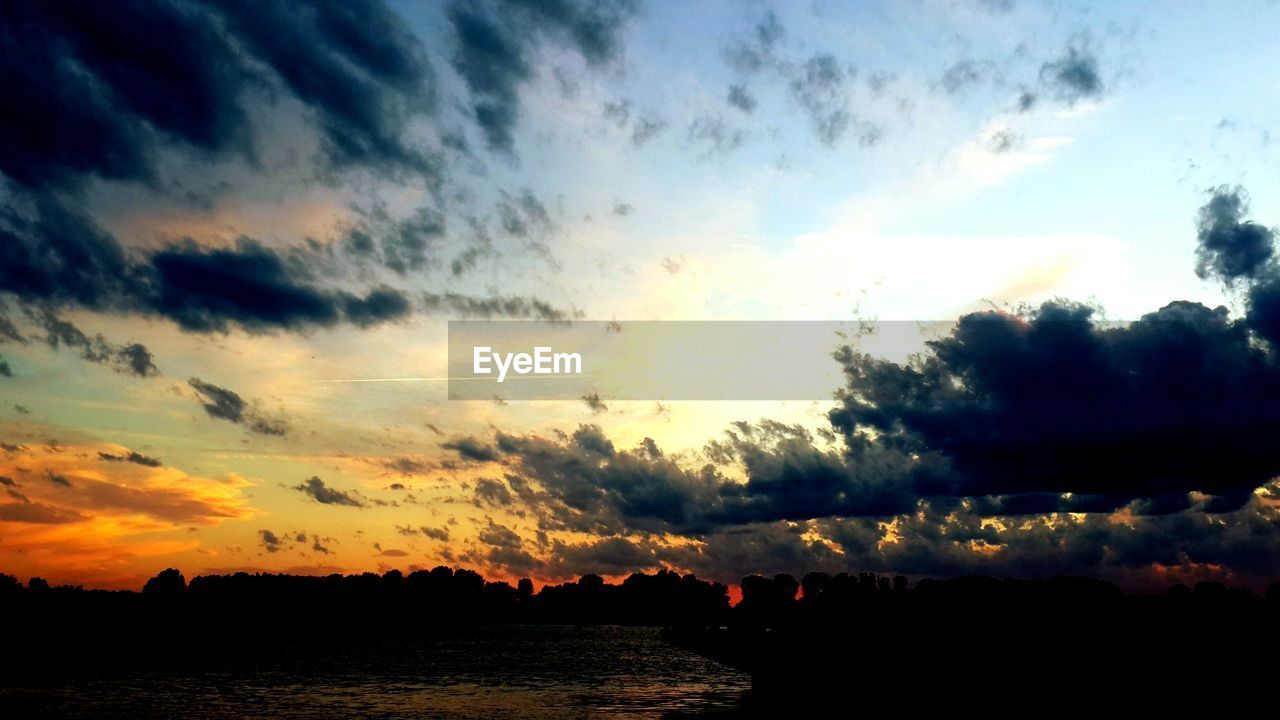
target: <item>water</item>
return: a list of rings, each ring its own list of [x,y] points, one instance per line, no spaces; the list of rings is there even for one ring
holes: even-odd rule
[[[657,628],[536,626],[491,626],[440,631],[414,639],[385,638],[317,653],[304,651],[258,663],[253,669],[202,671],[116,670],[86,675],[66,673],[0,683],[0,705],[8,716],[172,718],[313,717],[534,718],[654,718],[734,714],[750,687],[749,677],[663,643]]]

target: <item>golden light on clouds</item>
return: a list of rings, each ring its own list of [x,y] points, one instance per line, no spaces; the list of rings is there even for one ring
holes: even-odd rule
[[[83,443],[68,445],[51,443],[8,446],[0,453],[0,474],[4,495],[0,503],[0,542],[10,560],[10,572],[38,574],[54,579],[75,579],[92,576],[104,585],[130,587],[153,572],[156,557],[191,551],[200,547],[188,529],[216,525],[231,520],[248,520],[259,514],[249,503],[244,491],[253,483],[235,474],[216,479],[194,476],[122,446],[108,443]]]

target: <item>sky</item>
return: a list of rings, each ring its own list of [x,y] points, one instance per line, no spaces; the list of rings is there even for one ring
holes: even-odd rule
[[[1280,391],[1280,294],[1271,229],[1280,219],[1280,147],[1270,136],[1280,105],[1275,2],[1192,3],[981,1],[661,3],[619,0],[352,3],[128,1],[101,7],[12,2],[0,16],[0,462],[0,572],[92,587],[135,588],[166,566],[193,575],[243,570],[318,574],[465,565],[497,578],[548,581],[669,568],[732,584],[751,572],[878,571],[920,576],[1081,574],[1143,587],[1210,578],[1255,585],[1280,574],[1279,454],[1271,448]],[[854,353],[831,359],[848,381],[820,402],[447,400],[447,321],[463,319],[952,321],[974,319],[913,360]]]

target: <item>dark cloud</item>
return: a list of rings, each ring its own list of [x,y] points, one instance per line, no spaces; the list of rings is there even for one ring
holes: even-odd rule
[[[423,271],[436,265],[440,262],[433,254],[446,232],[445,216],[438,210],[428,206],[421,207],[400,220],[392,220],[385,207],[379,205],[362,213],[362,218],[345,232],[340,242],[341,248],[349,255],[359,260],[372,260],[401,276]]]
[[[11,367],[7,361],[0,356],[0,376],[7,377],[12,377],[12,371]]]
[[[637,148],[643,145],[663,132],[667,126],[667,122],[659,117],[648,115],[642,116],[638,113],[633,113],[631,101],[627,100],[612,102],[606,102],[603,106],[603,113],[605,118],[624,131],[630,128],[630,142]]]
[[[527,318],[556,321],[565,320],[577,315],[576,313],[560,309],[541,299],[530,297],[508,296],[495,296],[483,298],[452,293],[428,293],[423,296],[424,305],[427,311],[449,311],[463,318],[473,318],[488,319],[496,317]]]
[[[344,297],[342,303],[343,314],[347,320],[359,327],[366,328],[406,318],[412,310],[408,295],[402,291],[383,285],[373,289],[363,298],[351,296]]]
[[[775,49],[785,35],[785,30],[773,11],[769,11],[758,23],[749,37],[731,44],[722,51],[727,64],[736,71],[746,74],[757,73],[774,65],[777,61],[775,57]]]
[[[502,198],[497,205],[499,224],[508,235],[525,241],[528,247],[550,258],[550,252],[546,243],[547,239],[557,231],[558,227],[545,205],[529,190],[525,190],[518,196],[511,196],[504,192]]]
[[[433,106],[434,79],[422,45],[402,20],[379,1],[347,4],[316,1],[245,3],[223,0],[203,5],[174,0],[147,2],[127,0],[107,10],[90,4],[9,3],[0,13],[0,71],[10,96],[0,114],[0,291],[12,292],[20,301],[52,309],[72,305],[98,311],[162,316],[191,331],[304,329],[347,321],[362,327],[403,317],[411,310],[407,295],[383,285],[366,295],[320,288],[304,263],[245,238],[233,248],[203,248],[188,240],[154,252],[130,251],[76,207],[78,192],[88,178],[140,181],[157,187],[159,155],[173,147],[193,152],[204,162],[235,156],[255,164],[258,133],[251,120],[282,99],[296,101],[320,137],[325,167],[414,174],[433,187],[439,180],[438,160],[403,141],[406,127]],[[394,270],[411,270],[421,261],[420,236],[432,228],[427,218],[384,243],[385,263]],[[155,365],[141,345],[123,347],[113,362],[133,374],[152,374]],[[85,354],[104,355],[90,346]]]
[[[416,528],[409,526],[397,526],[397,531],[400,535],[412,537],[420,534],[427,538],[445,542],[449,540],[450,535],[447,528],[435,528],[424,526]]]
[[[639,147],[643,145],[663,132],[666,128],[667,124],[663,119],[647,117],[645,118],[637,118],[632,127],[631,141],[634,146]]]
[[[231,248],[205,248],[188,239],[144,256],[129,256],[115,238],[98,228],[89,218],[52,199],[40,198],[30,203],[29,213],[21,213],[11,207],[0,208],[0,285],[23,301],[40,308],[72,304],[98,311],[154,315],[172,320],[185,330],[197,332],[225,332],[234,327],[259,332],[333,326],[344,320],[360,326],[400,319],[411,311],[407,295],[382,285],[362,297],[346,291],[320,288],[305,258],[278,252],[250,238],[241,238]],[[126,350],[121,361],[126,368],[145,368],[145,357],[134,350]],[[38,317],[53,314],[43,308]]]
[[[1018,136],[1010,130],[1006,128],[995,132],[988,138],[987,147],[990,152],[997,154],[1007,152],[1015,147],[1019,140]]]
[[[161,467],[162,463],[160,460],[143,455],[134,451],[129,451],[128,453],[119,455],[103,452],[98,453],[99,460],[110,462],[127,462],[149,467]]]
[[[221,1],[202,5],[173,1],[149,2],[126,0],[107,7],[91,3],[58,5],[36,2],[7,3],[3,12],[0,75],[5,77],[10,99],[0,113],[0,170],[26,186],[76,185],[83,176],[154,181],[157,150],[167,142],[207,154],[234,154],[254,158],[250,107],[275,93],[285,92],[304,106],[323,139],[327,159],[334,164],[389,165],[423,170],[429,163],[424,155],[406,146],[400,137],[408,119],[429,109],[434,82],[422,48],[403,22],[379,1],[351,4],[306,1],[301,3]]]
[[[19,300],[36,303],[75,304],[95,310],[130,310],[136,305],[135,288],[148,284],[139,269],[112,236],[99,228],[91,219],[50,196],[19,195],[29,201],[25,203],[10,202],[0,205],[0,289],[13,293]]]
[[[406,317],[411,306],[404,293],[382,286],[362,298],[343,291],[324,290],[314,285],[307,267],[249,238],[241,238],[232,249],[206,249],[189,242],[172,246],[152,256],[149,261],[155,272],[155,284],[147,307],[177,322],[185,329],[200,332],[225,331],[233,324],[251,331],[282,329],[301,330],[317,326],[333,326],[344,318],[360,326]]]
[[[1209,202],[1201,208],[1198,221],[1197,274],[1203,278],[1213,276],[1229,284],[1241,279],[1254,279],[1266,273],[1274,272],[1275,232],[1269,228],[1244,219],[1248,212],[1248,195],[1239,187],[1220,186],[1212,190]]]
[[[7,305],[0,299],[0,344],[7,342],[14,342],[20,344],[27,344],[27,339],[21,334],[11,318],[4,314],[7,309]]]
[[[454,33],[454,49],[451,62],[470,90],[472,112],[491,149],[510,153],[513,149],[513,133],[520,116],[519,88],[533,77],[536,56],[543,44],[551,40],[573,50],[591,66],[599,66],[614,60],[620,51],[620,35],[624,25],[636,12],[636,4],[628,0],[529,2],[525,0],[495,0],[491,2],[454,2],[446,12]]]
[[[18,493],[11,492],[10,496],[18,500],[17,502],[0,504],[0,521],[37,524],[63,524],[75,522],[85,519],[83,515],[74,511],[32,501]]]
[[[980,82],[990,74],[993,68],[991,63],[965,59],[954,63],[944,72],[940,82],[944,91],[949,94],[959,94],[971,86]]]
[[[746,132],[741,128],[733,126],[719,114],[705,114],[692,121],[687,130],[686,137],[689,144],[703,146],[707,156],[720,156],[727,155],[741,146],[746,140]]]
[[[853,117],[849,109],[848,86],[854,78],[855,71],[840,64],[835,57],[829,54],[820,54],[812,57],[805,62],[797,74],[791,79],[789,87],[794,98],[809,115],[816,134],[822,143],[833,146],[853,124]]]
[[[50,472],[47,472],[46,477],[50,483],[56,486],[67,488],[73,487],[69,479],[64,476]]]
[[[358,507],[364,507],[365,503],[352,494],[328,487],[321,478],[314,476],[293,488],[309,496],[317,502],[322,504]]]
[[[271,530],[263,529],[258,532],[261,546],[267,553],[274,553],[283,549],[284,541]]]
[[[603,401],[598,393],[590,393],[585,395],[581,398],[588,408],[594,413],[598,414],[608,411],[608,406]]]
[[[880,131],[876,126],[856,116],[852,110],[852,95],[858,70],[828,53],[817,53],[803,60],[794,59],[781,52],[781,42],[785,33],[775,14],[771,10],[757,25],[749,38],[732,43],[724,48],[722,56],[731,69],[746,77],[763,73],[784,83],[794,101],[807,116],[818,140],[826,146],[835,146],[850,130],[854,131],[862,145],[871,145],[879,139]],[[749,114],[756,104],[742,85],[731,86],[728,100],[730,104]],[[708,123],[703,131],[709,137],[715,138],[714,123]]]
[[[424,461],[408,457],[398,457],[383,461],[383,466],[387,469],[395,473],[402,475],[422,475],[428,472],[433,468],[432,464]]]
[[[1244,323],[1228,319],[1226,309],[1177,301],[1126,326],[1113,327],[1096,321],[1091,307],[1050,302],[1024,317],[982,312],[963,317],[949,337],[931,343],[931,352],[917,363],[899,365],[850,352],[841,357],[851,388],[830,418],[849,443],[851,453],[895,451],[913,459],[903,480],[917,495],[965,497],[1058,494],[1056,507],[1066,510],[1084,503],[1096,509],[1175,494],[1204,493],[1236,507],[1280,469],[1280,453],[1270,451],[1266,439],[1280,426],[1280,372],[1275,358],[1256,345]]]
[[[505,567],[517,572],[527,572],[535,568],[541,567],[542,563],[524,548],[524,544],[519,534],[507,527],[489,520],[487,527],[482,528],[478,535],[479,542],[490,547],[483,557],[491,565]]]
[[[118,365],[130,374],[140,377],[158,375],[159,371],[154,362],[154,356],[142,343],[130,343],[117,348],[115,359]]]
[[[750,93],[744,85],[736,84],[730,86],[726,100],[729,104],[745,113],[749,114],[753,113],[758,105],[757,101]]]
[[[512,495],[503,483],[492,479],[483,478],[476,481],[474,493],[476,499],[481,505],[498,506],[504,506],[511,505],[514,499]]]
[[[407,168],[427,175],[435,171],[435,159],[407,145],[402,136],[411,118],[429,112],[434,103],[434,78],[424,48],[402,19],[381,2],[331,3],[323,0],[246,2],[222,0],[214,4],[223,15],[226,28],[234,35],[240,47],[273,71],[274,79],[313,112],[322,133],[326,155],[337,166]]]
[[[61,318],[47,308],[30,308],[26,309],[31,320],[45,332],[45,341],[54,349],[63,346],[78,350],[82,359],[99,364],[108,364],[118,373],[146,377],[158,375],[159,371],[154,362],[154,357],[146,347],[138,342],[124,345],[115,345],[100,334],[90,337],[72,323]]]
[[[1279,571],[1280,527],[1280,450],[1272,440],[1280,431],[1280,357],[1271,346],[1280,338],[1280,274],[1270,264],[1272,236],[1252,233],[1215,242],[1204,263],[1225,281],[1244,279],[1249,313],[1233,320],[1227,310],[1179,300],[1129,323],[1103,323],[1091,307],[1057,300],[1015,313],[968,313],[945,335],[907,362],[888,361],[847,348],[836,354],[848,380],[819,440],[802,427],[767,421],[735,424],[698,457],[669,457],[651,440],[621,451],[594,425],[551,438],[497,433],[495,447],[508,471],[504,488],[529,511],[542,531],[572,531],[598,536],[584,545],[558,547],[545,562],[616,562],[644,568],[662,562],[711,574],[776,568],[780,572],[823,567],[950,575],[970,572],[1022,575],[1073,573],[1148,580],[1164,573],[1260,578]],[[1244,224],[1244,204],[1220,198],[1240,198],[1239,191],[1217,191],[1201,215],[1202,237]],[[1242,247],[1253,248],[1254,262],[1223,263]],[[652,543],[654,537],[694,538],[694,543]],[[523,562],[516,546],[505,553],[513,563]]]
[[[585,574],[618,575],[662,566],[655,551],[656,544],[646,541],[640,541],[617,537],[612,537],[573,543],[553,542],[547,563],[551,575],[581,575]]]
[[[461,458],[483,462],[492,462],[498,460],[499,456],[495,448],[491,445],[470,436],[465,436],[442,444],[442,448],[456,451]]]
[[[1104,88],[1097,59],[1087,48],[1071,44],[1061,58],[1044,63],[1040,71],[1040,81],[1058,100],[1071,104],[1083,99],[1095,98],[1103,94]]]
[[[265,435],[281,436],[288,433],[288,425],[285,420],[271,417],[261,412],[255,405],[248,403],[239,395],[233,391],[192,377],[187,383],[196,393],[197,397],[207,414],[211,417],[242,425],[252,432]]]
[[[673,460],[651,452],[657,448],[647,443],[632,451],[618,451],[597,426],[583,425],[570,437],[560,441],[533,436],[520,436],[498,433],[497,448],[514,463],[507,480],[515,496],[539,513],[544,530],[566,529],[612,535],[629,528],[653,531],[676,529],[688,532],[706,523],[708,514],[714,511],[723,479],[709,466],[700,471],[687,471]]]
[[[449,541],[450,535],[447,528],[433,528],[424,526],[419,528],[419,530],[425,537],[443,542]]]

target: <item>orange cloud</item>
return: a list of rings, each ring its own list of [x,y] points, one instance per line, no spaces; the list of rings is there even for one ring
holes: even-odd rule
[[[171,467],[110,459],[130,456],[130,449],[107,443],[22,445],[0,451],[0,570],[20,574],[37,574],[59,582],[88,582],[94,586],[135,587],[154,569],[145,559],[197,550],[199,542],[186,532],[187,528],[215,525],[227,520],[252,518],[257,514],[241,493],[251,483],[235,475],[222,479],[200,478]],[[162,537],[175,530],[184,533],[179,537]]]

